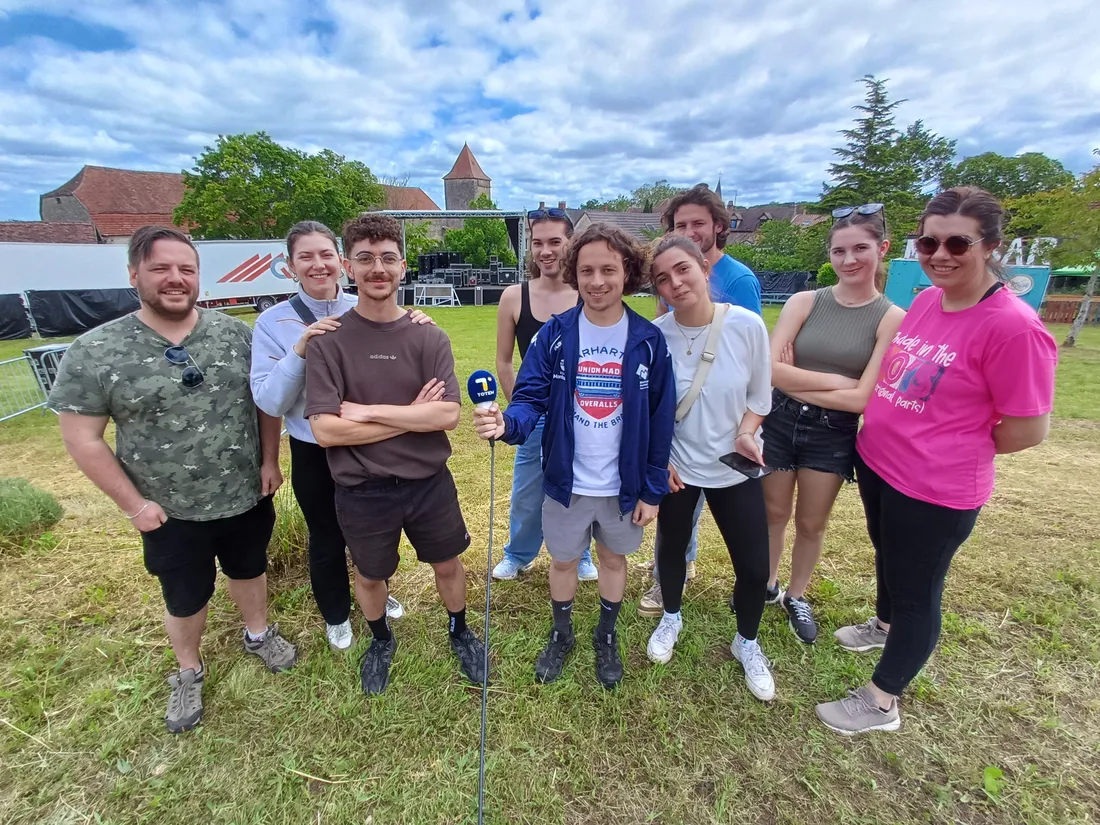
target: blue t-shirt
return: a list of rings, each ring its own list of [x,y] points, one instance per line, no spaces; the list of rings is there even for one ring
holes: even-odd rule
[[[718,303],[726,303],[745,308],[762,316],[761,291],[759,280],[750,268],[727,254],[723,254],[717,263],[712,266],[709,282],[712,300]],[[670,309],[662,298],[661,302],[666,309]]]
[[[750,268],[724,253],[718,262],[711,268],[710,285],[712,300],[721,303],[728,303],[762,314],[760,281]]]

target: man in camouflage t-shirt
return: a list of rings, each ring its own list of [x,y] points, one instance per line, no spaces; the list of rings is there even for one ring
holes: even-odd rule
[[[271,497],[282,481],[278,463],[280,420],[260,413],[253,402],[249,383],[251,328],[233,317],[195,307],[199,285],[198,253],[187,237],[174,229],[146,226],[131,237],[128,272],[142,304],[136,312],[79,336],[64,355],[48,405],[58,413],[65,446],[81,470],[115,502],[142,535],[146,570],[159,578],[166,606],[165,624],[181,671],[168,678],[172,693],[165,721],[172,732],[187,730],[201,721],[203,668],[199,648],[219,561],[245,622],[244,647],[275,673],[293,666],[297,651],[266,618],[266,549],[276,517]],[[109,418],[116,424],[116,449],[113,455],[104,435]]]

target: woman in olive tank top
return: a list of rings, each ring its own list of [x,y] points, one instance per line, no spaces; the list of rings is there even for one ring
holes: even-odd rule
[[[881,204],[835,210],[836,220],[828,236],[829,257],[839,279],[835,286],[795,294],[785,305],[771,336],[774,393],[772,409],[763,426],[765,464],[777,471],[763,478],[768,513],[771,566],[767,600],[786,609],[792,631],[804,643],[814,643],[818,631],[805,591],[821,553],[829,515],[844,480],[853,481],[856,432],[860,416],[875,385],[881,360],[905,313],[883,297],[876,283],[889,247]],[[789,584],[785,591],[779,585],[778,572],[792,511],[796,520]]]

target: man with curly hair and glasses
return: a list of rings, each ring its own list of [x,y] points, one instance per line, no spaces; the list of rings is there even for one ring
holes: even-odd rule
[[[138,311],[81,335],[66,351],[48,403],[58,413],[64,445],[82,472],[111,498],[141,535],[146,569],[159,579],[165,603],[165,624],[180,670],[167,678],[172,691],[165,720],[173,734],[195,727],[201,721],[204,668],[199,649],[219,564],[228,581],[228,588],[244,619],[243,647],[273,672],[285,671],[296,663],[296,649],[267,618],[266,550],[276,518],[272,497],[282,482],[278,461],[280,421],[259,411],[253,401],[249,381],[251,329],[237,318],[195,307],[199,291],[199,254],[187,236],[172,228],[149,226],[137,230],[129,243],[129,276],[141,302]],[[109,419],[115,422],[116,447],[113,453],[104,436]]]
[[[576,565],[594,537],[599,558],[600,617],[593,636],[597,680],[607,689],[616,687],[624,676],[615,629],[627,579],[626,556],[639,548],[644,526],[654,520],[668,487],[668,464],[674,420],[675,387],[668,348],[660,329],[624,305],[623,296],[637,291],[645,282],[645,256],[631,238],[615,227],[595,223],[575,238],[565,261],[563,281],[577,287],[584,304],[552,318],[539,332],[520,370],[507,412],[502,413],[496,405],[474,414],[479,437],[523,444],[541,417],[546,416],[542,442],[544,473],[543,529],[551,561],[550,584],[554,624],[547,644],[535,663],[536,679],[543,683],[556,681],[575,642],[571,616],[578,579]]]

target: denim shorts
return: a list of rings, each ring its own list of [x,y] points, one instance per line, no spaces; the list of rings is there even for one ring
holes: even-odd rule
[[[854,481],[854,465],[856,437],[860,415],[856,413],[828,409],[798,401],[775,389],[773,393],[772,409],[762,425],[765,465],[776,470],[790,470],[807,469],[840,475],[849,482]]]

